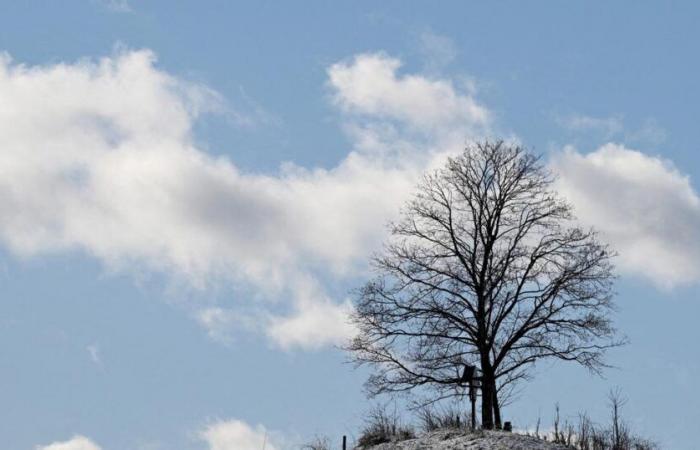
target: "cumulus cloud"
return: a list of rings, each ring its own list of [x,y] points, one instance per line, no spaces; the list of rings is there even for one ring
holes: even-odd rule
[[[206,427],[200,434],[201,439],[207,443],[210,450],[259,450],[264,448],[267,450],[276,450],[280,448],[271,442],[270,433],[261,425],[253,427],[244,422],[237,420],[218,421]]]
[[[101,447],[100,447],[89,439],[83,436],[78,435],[67,441],[53,443],[43,446],[36,446],[35,449],[38,450],[101,450]]]
[[[680,284],[700,281],[700,197],[691,184],[689,177],[680,172],[670,161],[615,144],[607,144],[592,153],[583,154],[570,147],[552,159],[552,167],[560,175],[557,188],[575,205],[577,214],[582,221],[599,229],[619,252],[618,265],[623,272],[646,276],[659,286],[670,287]]]
[[[368,253],[381,242],[386,224],[410,192],[419,174],[462,146],[466,138],[489,126],[489,112],[468,93],[462,92],[448,80],[399,73],[400,61],[382,54],[364,54],[328,68],[330,94],[339,107],[353,146],[347,156],[331,169],[305,168],[285,163],[277,174],[243,172],[231,159],[209,155],[195,145],[191,129],[200,114],[225,110],[223,98],[205,86],[185,82],[157,68],[151,51],[123,51],[100,60],[29,67],[13,62],[9,56],[0,57],[0,215],[0,241],[14,254],[23,258],[79,250],[103,262],[111,270],[139,272],[158,271],[182,278],[198,288],[206,288],[214,279],[249,286],[269,297],[291,301],[268,303],[276,310],[256,312],[259,328],[282,347],[293,345],[317,347],[346,338],[349,330],[340,319],[347,313],[348,303],[326,296],[323,281],[355,274],[364,267]],[[213,336],[223,337],[225,326],[240,324],[223,310],[203,310],[197,317]],[[310,333],[306,326],[319,324],[321,315],[340,322]],[[422,134],[423,139],[406,138],[405,131]]]
[[[489,111],[475,100],[472,96],[461,93],[450,79],[433,79],[422,75],[398,74],[402,61],[380,53],[356,55],[351,61],[334,64],[328,71],[330,84],[335,88],[335,103],[346,112],[370,116],[374,119],[381,118],[394,119],[418,130],[460,131],[467,127],[473,128],[486,126],[490,120]]]

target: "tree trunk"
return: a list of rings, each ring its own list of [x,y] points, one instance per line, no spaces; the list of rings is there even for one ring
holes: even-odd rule
[[[495,395],[494,391],[495,381],[489,364],[482,364],[482,427],[489,430],[494,428],[494,419],[493,415],[494,409],[494,401]]]
[[[498,392],[495,380],[492,387],[493,397],[493,405],[495,424],[495,428],[499,430],[502,429],[502,422],[501,415],[500,406],[498,398]]]
[[[481,402],[482,410],[482,428],[487,429],[493,429],[493,406],[491,390],[491,386],[487,384],[482,384],[482,404]]]

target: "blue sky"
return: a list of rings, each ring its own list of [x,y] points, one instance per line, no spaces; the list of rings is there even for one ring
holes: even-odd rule
[[[597,227],[618,250],[617,325],[632,343],[609,354],[615,367],[601,380],[576,367],[543,364],[505,415],[519,427],[533,427],[539,414],[547,424],[558,401],[567,417],[587,409],[595,420],[604,421],[607,389],[619,385],[630,399],[624,410],[633,428],[672,449],[692,449],[697,445],[691,432],[700,414],[698,331],[700,266],[700,198],[696,131],[700,108],[697,49],[700,8],[690,2],[503,2],[488,5],[475,2],[304,2],[186,2],[77,0],[58,2],[1,2],[0,9],[0,161],[0,434],[3,448],[63,450],[258,449],[263,438],[271,449],[291,448],[316,434],[355,434],[369,405],[361,389],[367,372],[352,369],[336,346],[351,333],[342,320],[350,309],[348,292],[368,277],[366,262],[421,172],[438,164],[465,142],[486,136],[512,138],[543,154],[559,178],[557,187],[572,201],[583,223]]]

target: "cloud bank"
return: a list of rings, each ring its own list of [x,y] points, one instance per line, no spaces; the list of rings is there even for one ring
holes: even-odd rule
[[[211,156],[193,144],[192,126],[201,114],[225,109],[221,96],[204,86],[185,82],[157,68],[152,51],[123,51],[101,60],[28,67],[14,62],[6,55],[0,59],[0,212],[0,242],[18,257],[25,258],[77,250],[100,260],[109,270],[140,272],[156,271],[176,276],[201,289],[218,279],[249,287],[272,299],[289,298],[271,310],[263,304],[240,320],[253,323],[281,347],[319,347],[345,339],[352,331],[343,321],[349,306],[345,300],[328,297],[322,280],[363,270],[368,253],[381,242],[385,223],[394,215],[422,171],[462,145],[464,138],[488,126],[489,114],[470,94],[462,92],[449,81],[399,74],[400,61],[381,54],[365,54],[329,67],[329,93],[341,112],[353,149],[331,170],[285,164],[277,174],[244,173],[230,159]],[[215,314],[200,313],[200,323],[218,328],[240,314],[236,305],[227,305]]]
[[[460,151],[466,140],[490,135],[493,123],[491,111],[476,99],[474,91],[444,78],[403,72],[400,60],[381,53],[361,54],[330,66],[327,71],[329,99],[336,108],[351,145],[347,156],[330,169],[304,168],[287,162],[274,174],[241,171],[230,158],[212,156],[195,145],[191,128],[201,114],[223,112],[228,107],[220,95],[205,86],[186,82],[158,68],[152,51],[122,51],[101,60],[28,67],[14,62],[6,55],[0,58],[0,210],[0,242],[20,259],[78,250],[100,261],[111,271],[166,273],[202,290],[221,280],[261,294],[198,310],[194,316],[214,340],[230,343],[236,330],[259,332],[281,348],[317,348],[341,342],[354,332],[346,322],[349,301],[328,295],[330,285],[363,274],[369,253],[382,243],[387,221],[394,217],[422,172],[441,165],[447,155]],[[600,229],[620,252],[621,269],[648,277],[663,287],[700,280],[698,196],[688,179],[669,162],[610,143],[587,155],[570,149],[552,155],[551,166],[560,175],[559,188],[573,202],[582,220]]]

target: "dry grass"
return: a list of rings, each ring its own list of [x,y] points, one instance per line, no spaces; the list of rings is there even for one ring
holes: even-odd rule
[[[365,421],[366,423],[357,441],[358,447],[369,447],[387,442],[394,442],[415,438],[415,433],[412,427],[401,423],[399,416],[396,412],[389,413],[385,407],[377,406],[369,412]]]

